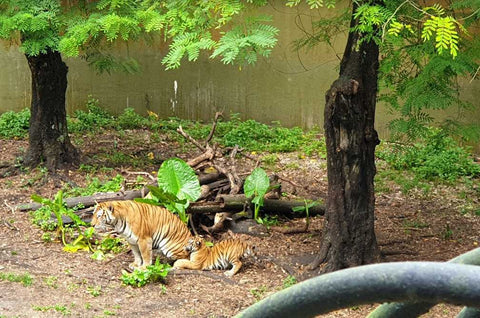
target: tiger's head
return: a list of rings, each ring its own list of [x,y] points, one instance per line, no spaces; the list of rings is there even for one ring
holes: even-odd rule
[[[191,253],[197,252],[200,250],[201,250],[206,247],[205,241],[202,237],[198,236],[194,236],[188,240],[187,244],[184,248],[186,252]]]
[[[93,212],[93,216],[91,221],[91,225],[95,227],[96,230],[105,231],[112,228],[115,223],[116,218],[114,213],[115,209],[113,202],[103,202],[98,204]]]

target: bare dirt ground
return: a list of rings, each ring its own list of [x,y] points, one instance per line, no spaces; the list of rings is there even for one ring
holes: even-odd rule
[[[93,260],[88,253],[66,253],[59,242],[44,243],[41,238],[43,231],[32,224],[28,213],[14,211],[9,207],[30,201],[31,194],[35,193],[51,198],[65,184],[60,180],[35,169],[0,179],[0,273],[29,274],[33,280],[32,286],[25,286],[18,282],[0,281],[0,317],[58,317],[66,315],[78,317],[231,317],[258,300],[282,289],[289,270],[297,276],[305,272],[305,265],[312,260],[321,243],[323,217],[314,217],[307,233],[287,234],[271,231],[264,237],[239,235],[244,239],[256,245],[258,254],[268,257],[276,262],[264,261],[260,262],[246,261],[241,271],[230,280],[224,279],[221,272],[213,272],[216,276],[208,276],[196,273],[168,275],[165,293],[160,284],[151,284],[138,288],[123,285],[119,279],[121,272],[134,257],[129,253],[117,255],[107,263]],[[480,242],[480,218],[470,213],[460,213],[466,204],[479,204],[478,189],[473,192],[459,188],[439,186],[426,195],[419,192],[404,196],[394,183],[385,185],[390,190],[378,194],[376,200],[376,231],[384,262],[405,261],[444,261],[477,247]],[[146,163],[147,152],[159,153],[164,159],[174,156],[185,158],[194,156],[175,143],[162,140],[153,142],[146,131],[126,131],[126,137],[113,136],[107,133],[77,138],[75,142],[82,154],[82,162],[86,164],[113,167],[110,171],[96,172],[95,176],[105,180],[119,174],[127,176],[126,171],[157,171],[159,165]],[[282,182],[282,191],[309,198],[326,198],[326,161],[318,158],[301,159],[296,153],[279,155],[276,163],[268,167],[284,178],[302,186],[296,187],[287,182]],[[0,140],[0,162],[13,161],[28,145],[26,141]],[[339,310],[324,317],[364,317],[377,305],[373,304]],[[437,305],[426,317],[454,317],[461,308],[448,305]],[[135,166],[120,166],[113,162],[114,151],[121,151],[140,162]],[[86,173],[73,169],[63,173],[80,187],[86,185]],[[302,226],[305,220],[298,219],[281,224],[292,228]],[[245,160],[244,169],[254,164]]]

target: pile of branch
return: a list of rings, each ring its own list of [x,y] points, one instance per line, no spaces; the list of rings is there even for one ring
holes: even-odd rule
[[[222,114],[216,113],[210,132],[206,140],[202,143],[196,140],[183,130],[181,126],[176,131],[202,152],[187,162],[198,174],[202,192],[200,199],[196,202],[190,204],[186,212],[193,215],[222,213],[213,225],[208,227],[200,224],[205,231],[213,233],[224,229],[224,222],[232,219],[232,215],[239,212],[253,210],[251,198],[247,198],[241,193],[243,189],[244,178],[248,173],[240,176],[237,172],[236,156],[241,155],[255,161],[254,167],[258,166],[260,160],[242,152],[238,146],[231,148],[219,149],[218,145],[210,145],[217,123]],[[67,207],[83,206],[86,208],[77,212],[81,216],[87,221],[90,219],[92,208],[96,203],[114,200],[129,200],[144,197],[150,192],[145,185],[142,190],[134,190],[103,193],[99,193],[89,196],[66,198]],[[301,213],[294,213],[292,208],[305,205],[304,201],[298,201],[280,200],[281,186],[278,176],[273,175],[269,177],[272,185],[277,185],[274,190],[266,195],[262,209],[264,213],[269,214],[283,215],[290,218],[306,216],[305,212]],[[36,210],[42,206],[37,203],[17,205],[16,209],[22,211]],[[324,205],[316,205],[309,209],[309,216],[323,215],[325,210]],[[155,178],[149,175],[151,181],[150,185],[156,185]],[[294,184],[290,180],[283,180]],[[70,222],[67,218],[64,222]]]

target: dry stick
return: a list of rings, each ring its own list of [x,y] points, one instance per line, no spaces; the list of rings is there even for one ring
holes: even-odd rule
[[[12,214],[16,214],[15,213],[17,207],[12,206],[8,204],[6,199],[5,198],[4,203],[4,204],[11,210]]]
[[[206,160],[212,160],[215,156],[215,149],[207,145],[207,147],[205,151],[200,155],[194,158],[189,160],[187,163],[189,166],[194,167]]]
[[[144,175],[146,176],[153,181],[157,181],[158,180],[149,173],[147,172],[134,172],[126,170],[122,170],[127,174],[138,175]]]
[[[207,271],[186,270],[175,269],[173,272],[174,275],[194,275],[205,276],[215,280],[220,280],[227,283],[231,285],[237,285],[237,282],[229,278],[219,275],[217,275]]]
[[[223,117],[223,112],[216,112],[214,120],[212,124],[212,127],[208,136],[205,141],[205,146],[206,148],[213,137],[216,127],[218,120],[221,117]]]
[[[180,126],[177,128],[177,132],[181,134],[184,138],[191,142],[198,148],[203,151],[206,151],[206,148],[203,146],[197,141],[192,137],[185,132],[183,131],[182,126]]]

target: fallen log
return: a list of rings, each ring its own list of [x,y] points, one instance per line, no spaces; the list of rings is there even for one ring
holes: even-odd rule
[[[251,199],[246,198],[243,194],[234,195],[222,194],[217,196],[216,202],[197,202],[191,203],[186,212],[192,214],[211,214],[225,212],[237,213],[246,210],[251,204]],[[86,207],[92,206],[99,202],[115,200],[131,200],[144,196],[148,193],[148,189],[144,190],[135,190],[120,192],[115,192],[99,193],[91,196],[66,198],[65,200],[67,207],[73,207],[79,205]],[[292,212],[294,207],[304,206],[304,201],[294,201],[270,199],[265,199],[262,209],[266,214],[275,214],[284,215],[290,217],[306,217],[305,211],[299,212]],[[309,216],[324,215],[325,211],[325,205],[319,204],[309,208]],[[31,203],[15,206],[16,210],[21,211],[25,211],[36,210],[42,206],[38,203]]]
[[[275,214],[288,216],[293,217],[306,217],[306,211],[297,212],[293,212],[292,208],[298,207],[305,206],[304,201],[276,200],[278,199],[265,199],[263,207],[261,209],[267,214]],[[232,195],[222,194],[217,196],[216,201],[224,203],[226,207],[236,207],[240,206],[251,205],[251,199],[246,198],[244,194]],[[309,216],[324,215],[325,213],[325,206],[319,203],[309,208]]]
[[[98,193],[90,196],[76,197],[66,198],[65,201],[67,207],[71,208],[80,205],[87,207],[92,206],[99,202],[109,201],[116,200],[131,200],[135,198],[143,197],[148,193],[148,189],[144,189],[140,190],[132,190],[126,191],[112,192]],[[19,211],[25,211],[36,210],[43,206],[39,203],[31,203],[18,205],[14,208]]]
[[[102,192],[94,194],[90,196],[85,196],[66,198],[65,203],[69,209],[78,205],[82,205],[86,207],[92,206],[100,202],[118,200],[134,200],[132,199],[143,197],[149,193],[149,189],[145,187],[139,190],[132,190],[113,192]],[[199,176],[199,181],[202,185],[214,182],[225,183],[229,181],[226,179],[218,179],[222,176],[218,173],[214,173],[210,174],[203,174]],[[35,203],[26,203],[18,205],[13,208],[17,211],[33,211],[39,209],[42,205],[39,203],[33,202]],[[150,184],[152,185],[157,186],[157,182]]]

